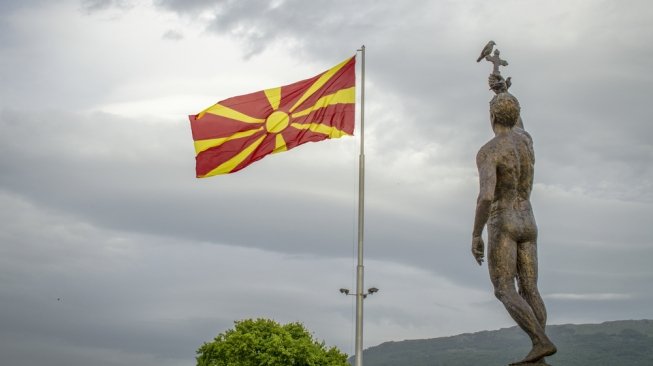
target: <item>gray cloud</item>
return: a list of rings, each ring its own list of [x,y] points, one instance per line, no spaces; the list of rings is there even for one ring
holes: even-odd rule
[[[81,10],[89,14],[115,8],[122,10],[128,10],[134,6],[134,0],[81,0]]]
[[[178,41],[184,38],[183,33],[179,32],[181,31],[173,30],[169,30],[165,32],[162,37],[165,39],[174,41]]]

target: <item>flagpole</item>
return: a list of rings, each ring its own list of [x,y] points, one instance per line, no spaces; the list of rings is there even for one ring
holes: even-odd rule
[[[363,338],[363,301],[365,297],[364,290],[363,242],[364,236],[364,198],[365,176],[364,134],[364,121],[365,79],[365,47],[363,44],[358,51],[361,51],[361,97],[360,120],[360,144],[359,167],[359,189],[358,212],[358,258],[356,288],[356,320],[355,353],[355,366],[362,366]]]

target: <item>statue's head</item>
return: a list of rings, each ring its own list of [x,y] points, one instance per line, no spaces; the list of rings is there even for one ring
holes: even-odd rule
[[[514,127],[520,116],[520,107],[516,98],[509,93],[501,93],[496,95],[490,104],[490,111],[492,124],[499,124],[508,127]]]

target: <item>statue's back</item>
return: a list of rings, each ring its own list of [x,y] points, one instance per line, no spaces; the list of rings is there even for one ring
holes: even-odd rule
[[[517,148],[519,152],[520,170],[519,182],[518,189],[520,197],[525,200],[529,200],[533,185],[534,173],[534,168],[535,158],[532,140],[531,136],[524,130],[514,126],[513,131],[516,136],[517,142],[518,140]]]

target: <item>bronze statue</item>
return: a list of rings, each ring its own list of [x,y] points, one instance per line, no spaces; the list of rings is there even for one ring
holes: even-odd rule
[[[472,253],[479,265],[483,262],[485,248],[482,233],[486,223],[488,228],[488,267],[495,294],[515,321],[531,337],[532,349],[524,359],[510,365],[546,365],[543,358],[556,353],[556,347],[546,335],[545,330],[547,316],[545,306],[537,288],[538,267],[537,258],[537,228],[530,201],[534,171],[534,153],[531,136],[522,128],[519,103],[513,95],[507,92],[507,85],[498,72],[493,72],[489,79],[490,88],[497,94],[490,103],[491,123],[495,136],[478,151],[477,158],[480,185],[473,230]],[[493,62],[495,70],[499,70],[497,64]]]

